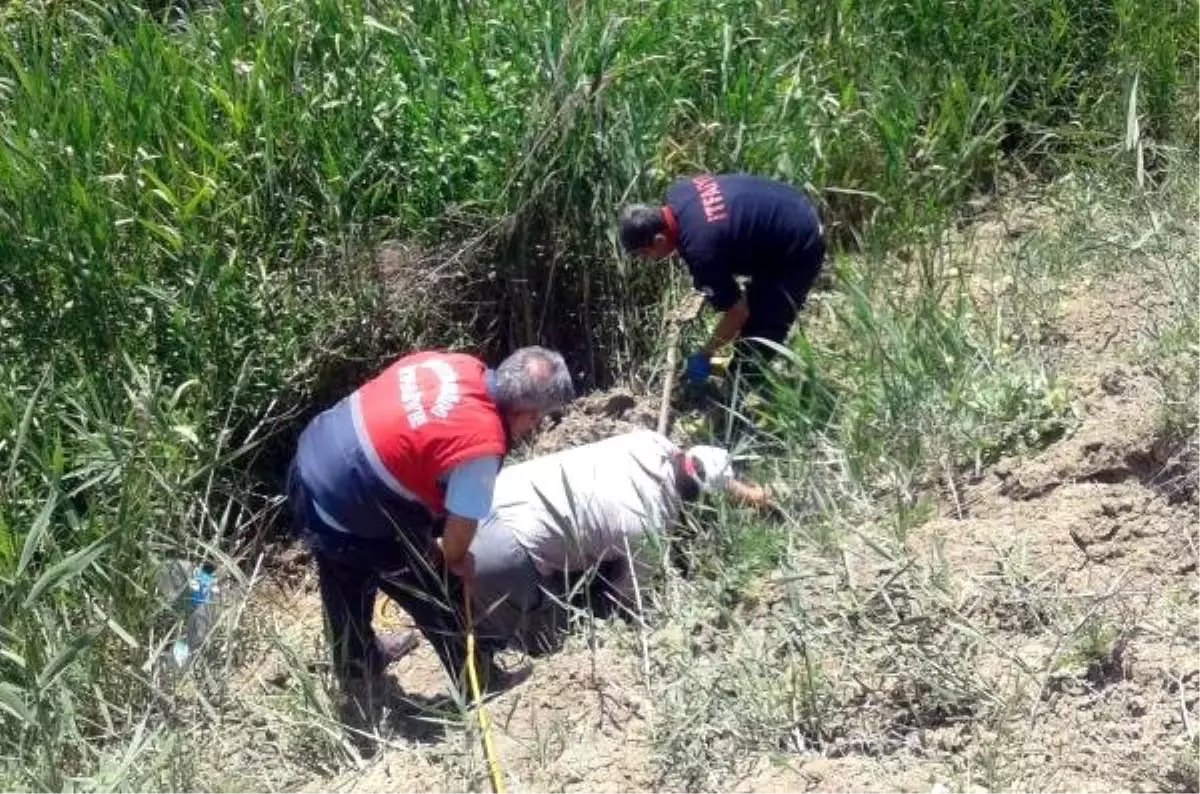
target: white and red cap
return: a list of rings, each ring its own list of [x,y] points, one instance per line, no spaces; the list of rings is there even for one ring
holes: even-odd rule
[[[684,470],[697,484],[702,491],[719,491],[723,489],[733,474],[730,455],[728,451],[719,447],[704,445],[698,445],[688,448],[684,455]]]

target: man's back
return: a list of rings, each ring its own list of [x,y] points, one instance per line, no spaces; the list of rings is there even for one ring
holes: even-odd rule
[[[624,553],[626,535],[632,549],[645,533],[659,532],[680,508],[670,456],[678,450],[666,437],[651,431],[635,431],[503,468],[497,480],[492,512],[487,522],[503,522],[527,551],[543,576],[562,570],[580,571],[599,561]]]
[[[774,279],[786,275],[778,270],[800,256],[820,239],[820,221],[815,209],[804,194],[787,183],[747,174],[700,175],[676,181],[667,193],[667,204],[671,207],[678,225],[678,248],[685,261],[698,270],[701,280],[711,268],[727,268],[729,273]]]
[[[491,398],[491,386],[484,362],[463,354],[435,352],[410,353],[396,360],[349,395],[311,420],[298,439],[296,458],[297,471],[304,480],[322,520],[341,531],[376,537],[392,537],[394,521],[425,524],[444,511],[442,491],[448,471],[473,458],[495,457],[497,467],[507,444],[502,423]]]

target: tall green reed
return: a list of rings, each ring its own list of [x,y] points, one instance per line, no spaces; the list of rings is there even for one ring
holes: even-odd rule
[[[352,357],[364,370],[424,338],[421,306],[400,306],[396,328],[366,327],[388,294],[361,265],[361,256],[383,237],[406,237],[443,251],[477,240],[482,254],[464,259],[463,332],[489,355],[534,339],[566,348],[585,382],[602,383],[638,370],[658,351],[664,270],[622,260],[611,227],[621,201],[658,197],[671,177],[695,169],[749,169],[804,184],[821,202],[835,237],[878,245],[903,240],[1011,167],[1050,167],[1117,151],[1126,123],[1123,86],[1136,74],[1144,98],[1143,127],[1156,142],[1196,146],[1189,118],[1196,38],[1194,4],[1156,0],[1140,4],[1037,0],[1016,4],[836,0],[803,6],[764,0],[442,3],[385,4],[361,0],[199,4],[182,17],[132,3],[13,3],[0,10],[0,454],[7,461],[0,512],[5,723],[0,738],[13,780],[55,789],[100,767],[108,748],[126,747],[143,717],[172,710],[140,670],[161,627],[148,571],[166,556],[211,557],[250,524],[259,506],[238,474],[261,450],[266,418],[298,408],[319,386],[315,360]],[[918,329],[898,312],[894,328],[867,328],[884,340],[901,332],[933,340],[912,365],[937,369],[937,345],[955,345],[953,316]],[[891,387],[879,399],[920,401]]]

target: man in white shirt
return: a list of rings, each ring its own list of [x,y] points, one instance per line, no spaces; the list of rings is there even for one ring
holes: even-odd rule
[[[696,446],[683,450],[661,434],[647,430],[627,433],[502,468],[496,481],[491,513],[480,525],[470,550],[476,562],[472,596],[480,643],[495,647],[518,643],[533,653],[553,646],[552,638],[565,623],[572,586],[594,567],[604,583],[603,590],[626,606],[634,601],[634,576],[643,588],[653,570],[661,538],[682,507],[707,492],[726,491],[747,504],[767,505],[766,489],[733,478],[728,451],[714,446]]]

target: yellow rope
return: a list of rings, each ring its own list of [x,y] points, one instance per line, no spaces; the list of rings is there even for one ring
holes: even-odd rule
[[[475,639],[469,587],[464,587],[463,593],[467,627],[467,665],[468,677],[477,712],[487,764],[493,792],[501,794],[505,791],[502,776],[492,742],[489,719],[486,710],[483,708],[475,662]],[[389,599],[380,599],[376,604],[376,619],[383,619],[384,609]]]
[[[492,743],[489,721],[486,710],[483,708],[475,662],[475,641],[469,587],[465,587],[463,592],[467,626],[467,665],[468,677],[476,707],[492,789],[495,794],[503,794],[504,790],[503,779]]]

